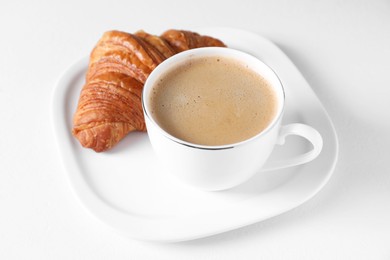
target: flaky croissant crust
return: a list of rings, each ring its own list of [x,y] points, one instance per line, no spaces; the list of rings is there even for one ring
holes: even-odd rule
[[[91,148],[97,152],[108,150],[114,146],[131,131],[146,131],[141,102],[141,95],[143,86],[148,76],[158,64],[177,53],[193,48],[219,46],[224,47],[224,43],[217,39],[207,36],[202,36],[194,32],[175,30],[168,30],[160,36],[155,36],[140,30],[134,34],[118,31],[107,31],[92,50],[86,76],[86,82],[81,91],[77,108],[74,116],[72,133],[79,141],[83,147]]]

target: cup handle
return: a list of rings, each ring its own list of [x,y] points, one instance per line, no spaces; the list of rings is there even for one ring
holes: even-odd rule
[[[262,169],[262,171],[267,171],[280,169],[294,166],[304,164],[311,161],[317,157],[320,153],[322,149],[323,145],[323,140],[321,136],[317,130],[307,125],[298,123],[290,124],[281,127],[278,138],[277,143],[279,145],[283,145],[285,142],[285,138],[290,135],[297,135],[302,137],[306,139],[314,145],[312,150],[306,153],[295,156],[291,158],[279,161],[272,161],[267,163]]]

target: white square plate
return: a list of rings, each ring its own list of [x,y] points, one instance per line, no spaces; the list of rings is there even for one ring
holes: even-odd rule
[[[76,195],[89,212],[106,224],[127,236],[143,240],[171,242],[189,240],[208,236],[231,230],[264,220],[293,209],[313,197],[326,183],[333,172],[337,160],[338,150],[337,136],[331,121],[322,105],[306,81],[296,67],[282,51],[270,41],[258,35],[249,32],[226,28],[204,28],[196,31],[201,34],[208,35],[221,39],[230,47],[247,52],[257,57],[274,69],[281,79],[286,91],[286,109],[283,123],[302,122],[314,127],[323,135],[324,147],[318,158],[308,164],[283,170],[260,173],[246,183],[227,191],[219,192],[206,192],[187,187],[173,179],[159,164],[153,152],[146,133],[131,133],[109,152],[99,153],[81,147],[71,133],[72,125],[72,118],[76,108],[80,91],[83,85],[89,58],[84,58],[70,67],[60,79],[53,94],[52,107],[52,116],[55,134],[64,168]],[[283,148],[276,148],[271,157],[281,157],[309,149],[308,144],[299,138],[290,137]]]

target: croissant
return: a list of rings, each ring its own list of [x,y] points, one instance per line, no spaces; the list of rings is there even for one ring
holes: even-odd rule
[[[83,147],[90,148],[98,152],[105,151],[113,147],[131,131],[146,131],[141,102],[141,93],[146,79],[156,66],[166,59],[180,52],[194,48],[213,46],[225,47],[224,43],[217,39],[207,36],[202,36],[194,32],[174,30],[168,30],[160,36],[156,36],[140,31],[133,34],[117,31],[107,31],[92,50],[86,75],[86,82],[81,91],[76,112],[74,113],[72,134],[77,138]]]

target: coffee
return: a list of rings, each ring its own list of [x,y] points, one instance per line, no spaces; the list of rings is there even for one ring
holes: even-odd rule
[[[199,58],[194,58],[173,68],[161,76],[152,88],[150,95],[150,110],[153,118],[166,132],[180,139],[191,143],[210,146],[232,144],[248,139],[256,135],[266,128],[276,115],[278,104],[277,96],[271,85],[260,75],[239,62],[231,58],[216,56],[210,56]]]

